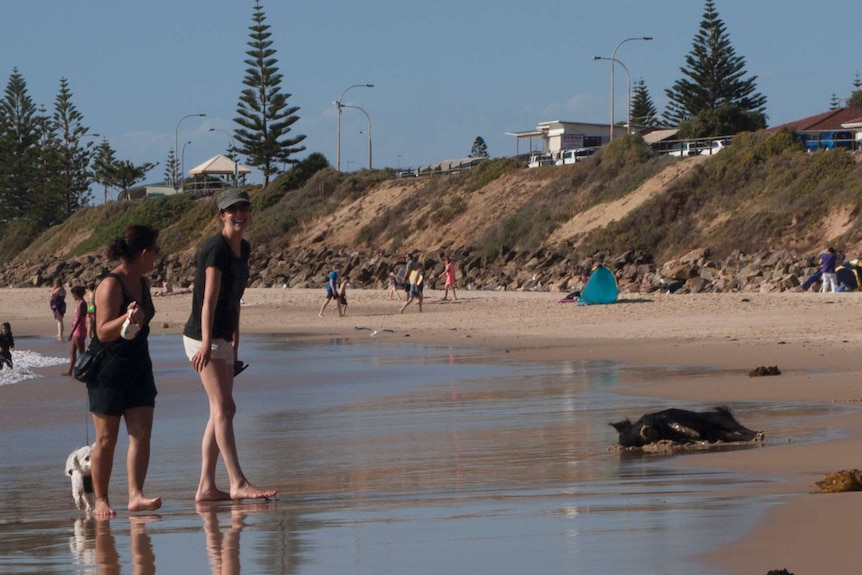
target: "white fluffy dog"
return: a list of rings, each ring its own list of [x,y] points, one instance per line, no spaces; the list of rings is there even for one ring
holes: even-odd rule
[[[93,507],[91,496],[93,492],[91,473],[91,462],[92,446],[88,445],[74,451],[68,456],[66,464],[66,474],[71,477],[72,493],[75,504],[78,509],[85,509],[90,512]]]

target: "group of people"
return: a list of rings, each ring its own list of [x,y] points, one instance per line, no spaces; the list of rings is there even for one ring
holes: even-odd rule
[[[71,287],[69,291],[72,295],[75,305],[75,310],[72,325],[68,339],[70,343],[70,360],[68,368],[62,375],[71,376],[78,355],[84,351],[87,338],[93,339],[95,331],[95,284],[91,283],[86,287],[78,285]],[[61,279],[57,278],[54,283],[50,295],[49,304],[54,318],[57,323],[57,341],[63,341],[65,332],[64,319],[67,308],[65,299],[67,294]]]
[[[401,314],[412,303],[416,301],[421,314],[424,297],[424,291],[426,280],[426,272],[423,267],[412,254],[407,254],[405,264],[398,274],[395,270],[390,271],[388,296],[389,300],[397,299],[402,302],[400,290],[404,290],[406,295],[405,302],[400,309]],[[338,303],[339,315],[343,317],[346,312],[346,287],[350,285],[346,280],[338,286],[338,278],[341,271],[341,266],[337,264],[328,276],[326,287],[326,294],[319,312],[319,317],[323,317],[324,311],[331,300],[336,299]],[[442,301],[449,301],[449,292],[451,289],[453,300],[457,300],[455,284],[456,280],[455,267],[450,258],[446,256],[444,270],[440,275],[445,278],[445,289]]]
[[[96,435],[91,461],[96,518],[107,518],[117,515],[109,500],[109,487],[120,424],[124,420],[129,439],[127,461],[129,511],[152,511],[162,506],[161,497],[145,497],[143,490],[150,457],[150,444],[157,391],[147,341],[155,309],[147,276],[154,268],[159,256],[158,231],[147,225],[132,225],[110,243],[107,250],[110,259],[119,262],[94,290],[92,345],[104,350],[87,388]],[[236,407],[233,397],[233,386],[239,346],[240,301],[249,277],[250,244],[242,237],[251,221],[251,203],[247,192],[229,188],[216,199],[221,230],[209,239],[199,252],[190,315],[183,331],[185,352],[207,395],[210,409],[201,444],[201,473],[195,497],[196,502],[220,500],[269,499],[276,496],[276,491],[254,487],[245,476],[239,462],[233,424]],[[220,455],[225,465],[229,480],[229,490],[219,489],[216,484],[216,465]],[[58,291],[52,294],[52,309],[59,310],[61,298]],[[82,310],[85,315],[88,306],[82,305],[75,311]],[[76,319],[73,332],[81,326]],[[78,301],[75,287],[71,294]]]

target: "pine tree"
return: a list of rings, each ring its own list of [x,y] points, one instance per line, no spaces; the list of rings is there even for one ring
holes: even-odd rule
[[[841,100],[834,91],[830,99],[829,110],[838,110],[841,106]]]
[[[693,42],[692,50],[686,57],[686,67],[680,69],[684,77],[676,81],[671,89],[664,90],[670,101],[665,115],[672,124],[680,125],[681,133],[688,131],[690,137],[702,137],[712,135],[729,135],[745,130],[752,130],[765,127],[766,122],[765,111],[766,97],[756,92],[755,76],[745,78],[745,59],[735,54],[723,22],[719,17],[714,5],[714,0],[706,0],[704,16]],[[691,121],[688,126],[681,125],[687,121]]]
[[[36,107],[28,93],[26,81],[17,68],[14,68],[4,92],[4,96],[0,103],[0,222],[28,217],[34,205],[34,183],[39,180],[40,158],[40,150],[39,145],[43,123]]]
[[[63,145],[52,119],[48,114],[44,107],[40,107],[37,117],[40,138],[38,143],[39,157],[39,169],[31,183],[32,189],[32,206],[27,216],[29,220],[35,223],[37,228],[43,229],[61,222],[65,217],[65,180],[63,171],[64,163],[64,152]]]
[[[469,156],[471,158],[488,158],[489,156],[486,143],[481,136],[477,136],[472,146],[471,152]]]
[[[282,74],[278,72],[276,54],[263,10],[256,0],[248,47],[246,54],[248,58],[243,62],[248,66],[243,82],[246,87],[242,92],[238,104],[237,112],[239,116],[233,120],[240,126],[235,132],[235,140],[239,142],[238,151],[247,157],[248,163],[262,170],[264,178],[264,188],[268,185],[271,176],[278,173],[278,163],[296,163],[289,157],[306,149],[298,145],[307,136],[301,135],[290,137],[291,126],[298,120],[299,107],[288,107],[287,100],[291,94],[281,93]]]
[[[116,162],[115,153],[107,139],[103,139],[96,148],[93,159],[92,173],[94,181],[102,185],[104,189],[104,203],[107,203],[108,193],[108,188],[113,186],[115,179],[113,174],[116,167]]]
[[[641,78],[635,82],[631,106],[632,123],[635,125],[646,126],[659,126],[661,122],[654,104],[649,93],[644,80]]]
[[[178,188],[179,180],[182,180],[182,175],[178,166],[177,160],[177,156],[174,150],[170,148],[164,172],[165,182],[170,182],[176,188]],[[177,178],[178,182],[173,182],[174,174],[178,174]]]
[[[91,176],[89,170],[89,166],[92,156],[91,146],[93,142],[81,143],[89,130],[82,125],[83,115],[79,112],[71,101],[72,95],[66,79],[61,77],[60,90],[55,100],[53,126],[59,145],[62,188],[60,192],[65,204],[65,217],[69,217],[76,211],[89,203],[92,198],[90,191]]]
[[[850,96],[847,100],[846,104],[848,108],[862,108],[862,80],[858,71],[852,84],[854,89]]]
[[[126,198],[128,190],[137,183],[143,180],[147,173],[157,165],[157,163],[145,163],[141,165],[136,165],[128,160],[123,160],[114,163],[112,170],[110,171],[111,185],[119,189],[118,198]]]

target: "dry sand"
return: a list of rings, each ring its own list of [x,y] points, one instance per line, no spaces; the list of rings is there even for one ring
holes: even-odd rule
[[[351,291],[347,317],[338,318],[329,306],[323,319],[317,316],[323,290],[249,289],[245,294],[242,323],[245,332],[305,334],[309,337],[355,336],[358,328],[393,330],[377,336],[498,348],[525,360],[611,359],[658,365],[720,366],[739,371],[739,377],[718,385],[660,384],[637,388],[636,392],[678,401],[728,403],[739,401],[809,402],[862,404],[862,392],[856,380],[862,370],[862,355],[858,354],[862,337],[853,320],[862,316],[862,298],[857,294],[785,293],[781,294],[625,295],[615,305],[590,307],[558,303],[559,294],[458,291],[458,301],[441,301],[442,292],[428,291],[422,314],[414,303],[399,315],[400,302],[387,300],[387,291]],[[683,464],[730,468],[782,480],[765,482],[756,488],[783,495],[782,504],[770,509],[760,526],[706,559],[735,573],[763,574],[772,569],[785,568],[797,574],[854,572],[858,564],[855,521],[862,516],[862,494],[814,494],[814,482],[837,470],[862,467],[862,416],[837,416],[824,424],[841,430],[840,439],[818,444],[768,444],[766,449],[720,452],[689,459]],[[0,321],[10,321],[17,337],[28,335],[50,336],[56,329],[48,307],[48,289],[0,289]],[[153,326],[154,332],[179,333],[187,316],[191,295],[180,294],[155,298],[158,313]],[[778,365],[783,373],[777,377],[748,378],[747,372],[755,367]],[[757,421],[744,423],[757,429]]]

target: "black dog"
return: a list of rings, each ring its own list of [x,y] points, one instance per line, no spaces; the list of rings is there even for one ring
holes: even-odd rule
[[[701,442],[715,443],[720,442],[745,442],[762,440],[764,433],[751,430],[740,424],[727,407],[722,406],[706,412],[696,412],[674,408],[644,415],[633,424],[628,420],[610,424],[619,432],[619,444],[623,447],[638,447],[664,440],[682,444]]]

